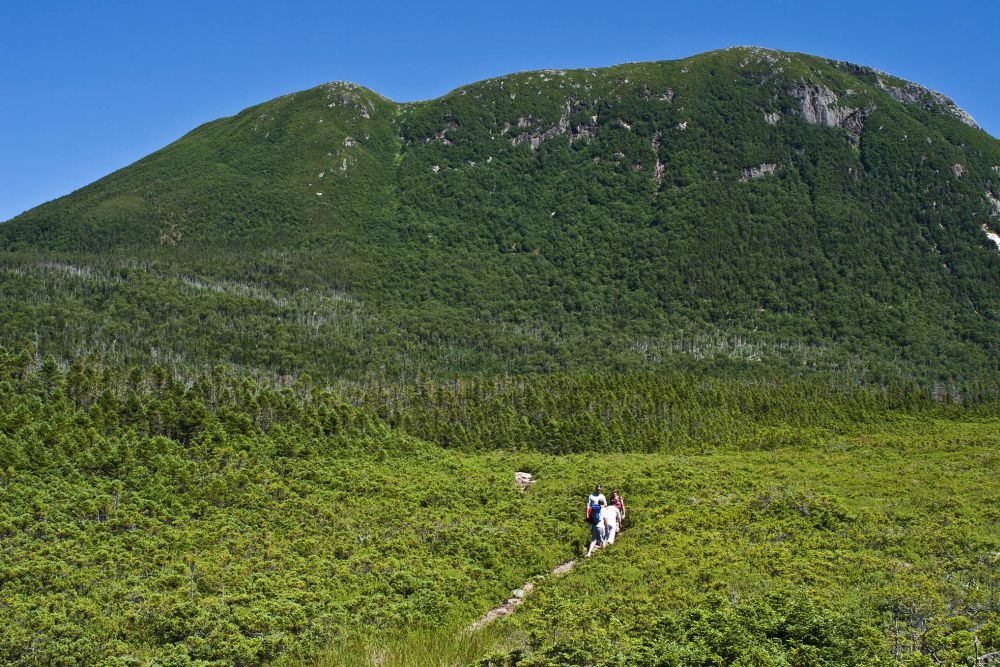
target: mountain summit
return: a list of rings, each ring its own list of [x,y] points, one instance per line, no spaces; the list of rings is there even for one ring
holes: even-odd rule
[[[218,362],[335,378],[500,371],[523,372],[603,367],[706,367],[790,373],[819,368],[864,377],[975,378],[1000,376],[996,337],[1000,304],[1000,146],[949,98],[866,66],[743,46],[674,61],[521,73],[466,85],[438,99],[400,105],[356,84],[336,82],[284,96],[202,126],[163,149],[66,197],[38,207],[0,226],[0,283],[5,295],[0,341],[36,338],[44,351],[60,354],[92,352],[140,363],[155,361],[197,366]]]

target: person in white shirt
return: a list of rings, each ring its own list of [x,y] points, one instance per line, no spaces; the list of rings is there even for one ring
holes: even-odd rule
[[[601,485],[597,484],[593,493],[587,498],[587,508],[586,512],[587,520],[590,521],[591,517],[591,508],[594,506],[599,504],[606,505],[607,503],[606,499],[602,491]]]
[[[620,528],[621,522],[621,512],[614,504],[602,506],[601,515],[601,520],[605,527],[605,537],[604,542],[607,544],[614,544],[615,538]]]

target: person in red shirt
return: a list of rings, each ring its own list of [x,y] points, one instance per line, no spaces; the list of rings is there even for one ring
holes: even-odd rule
[[[612,503],[618,508],[620,515],[620,525],[619,530],[623,529],[626,515],[626,512],[623,499],[618,490],[612,490]]]

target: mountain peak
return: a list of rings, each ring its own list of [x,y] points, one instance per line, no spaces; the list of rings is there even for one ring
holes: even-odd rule
[[[677,365],[725,349],[726,358],[791,368],[855,369],[862,376],[926,372],[929,358],[942,374],[970,376],[1000,368],[992,342],[1000,313],[1000,273],[993,199],[1000,194],[1000,142],[965,126],[970,122],[947,97],[868,67],[756,47],[737,47],[674,61],[624,64],[602,69],[549,69],[517,73],[463,86],[435,100],[398,104],[354,82],[331,82],[272,100],[198,128],[166,148],[61,200],[41,206],[0,227],[0,241],[10,293],[24,294],[2,332],[13,338],[35,335],[72,351],[99,344],[88,331],[121,332],[106,321],[106,312],[121,313],[129,354],[141,359],[174,348],[197,360],[204,349],[235,364],[309,370],[329,378],[361,375],[378,366],[399,374],[426,367],[435,373]],[[182,316],[195,305],[222,328],[197,328]],[[61,328],[63,306],[94,327]],[[156,319],[127,309],[131,303],[154,303]]]

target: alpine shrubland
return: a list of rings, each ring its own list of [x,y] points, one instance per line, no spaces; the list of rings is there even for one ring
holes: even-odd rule
[[[513,415],[496,421],[498,432],[520,429],[525,447],[510,447],[505,439],[440,437],[455,428],[452,409],[490,422],[491,403],[440,389],[407,399],[418,420],[392,425],[378,415],[388,410],[384,393],[357,405],[345,395],[301,380],[281,386],[216,368],[187,384],[166,368],[118,370],[81,358],[65,370],[29,350],[0,354],[0,623],[0,659],[9,664],[345,664],[373,662],[507,665],[715,664],[758,659],[776,664],[917,664],[930,654],[953,665],[998,647],[997,389],[954,402],[910,389],[858,388],[805,379],[788,384],[721,380],[698,387],[690,377],[588,376],[566,384],[542,377],[504,385]],[[595,480],[622,490],[628,502],[628,528],[619,542],[558,578],[544,580],[517,613],[467,639],[462,629],[524,582],[582,554],[588,537],[582,499]],[[553,429],[534,446],[535,401],[538,395],[554,396],[549,419],[577,425],[602,414],[622,438]],[[640,416],[674,413],[682,431],[703,424],[706,436],[650,439]],[[514,484],[514,472],[524,470],[537,479],[524,493]],[[635,421],[619,413],[630,404]]]

